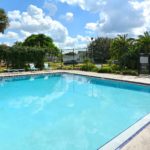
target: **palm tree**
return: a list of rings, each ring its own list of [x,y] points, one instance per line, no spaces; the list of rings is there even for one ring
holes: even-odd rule
[[[115,38],[111,44],[110,53],[112,61],[113,60],[117,60],[119,64],[120,67],[123,68],[128,67],[128,68],[130,67],[128,63],[131,56],[130,56],[133,52],[134,48],[133,50],[134,42],[135,40],[132,38],[128,38],[128,35],[126,34],[124,35],[119,35]]]
[[[138,38],[137,42],[139,51],[141,52],[139,53],[150,53],[150,32],[145,32],[144,35],[140,35]]]
[[[132,38],[128,38],[128,35],[126,34],[122,35],[118,35],[113,41],[111,45],[111,54],[112,58],[119,60],[124,54],[128,52],[130,46],[134,43],[134,39]]]
[[[9,23],[8,18],[6,12],[2,9],[0,7],[0,33],[4,33],[4,30],[8,27]]]

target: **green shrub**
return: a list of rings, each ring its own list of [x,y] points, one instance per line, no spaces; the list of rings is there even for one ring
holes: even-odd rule
[[[26,69],[25,65],[29,63],[33,63],[37,66],[35,67],[42,69],[44,65],[45,51],[46,50],[42,48],[32,47],[33,48],[29,47],[17,46],[15,47],[10,47],[4,50],[3,53],[3,60],[6,62],[7,66],[11,66],[11,68],[16,68],[14,69],[20,68],[24,68]]]
[[[138,74],[138,72],[134,70],[123,70],[122,73],[124,75],[130,75],[137,76]]]
[[[113,73],[117,74],[121,74],[121,71],[114,71]]]
[[[94,72],[98,72],[99,70],[99,68],[95,67],[91,70]]]
[[[73,66],[71,65],[63,65],[62,68],[64,70],[73,70]]]
[[[30,69],[29,65],[25,65],[24,69],[26,70],[24,71],[29,71]]]
[[[89,62],[88,62],[84,64],[83,64],[80,69],[84,71],[93,71],[94,67],[95,68],[97,67],[93,64]]]
[[[120,70],[119,66],[115,64],[110,65],[108,64],[103,64],[102,68],[98,70],[100,71],[97,72],[104,73],[111,73],[120,74],[121,73]]]
[[[110,67],[103,67],[97,71],[100,73],[112,73],[112,68]]]
[[[110,65],[108,64],[102,64],[102,67],[106,68],[104,67],[110,67]]]
[[[113,64],[111,66],[112,70],[117,71],[121,70],[120,69],[119,65]]]

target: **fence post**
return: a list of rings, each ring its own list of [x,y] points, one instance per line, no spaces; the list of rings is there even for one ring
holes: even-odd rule
[[[74,57],[74,47],[73,50],[73,70],[74,68],[74,60],[75,62]]]
[[[88,48],[86,48],[86,61],[88,58]]]
[[[61,70],[63,66],[63,50],[61,48]]]

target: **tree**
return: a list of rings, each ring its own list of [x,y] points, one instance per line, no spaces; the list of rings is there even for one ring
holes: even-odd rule
[[[130,47],[133,43],[134,40],[132,38],[128,38],[128,37],[127,33],[126,35],[119,35],[115,38],[111,44],[110,53],[111,55],[111,59],[114,60],[118,60],[119,64],[121,67],[125,67],[127,57]]]
[[[16,41],[13,46],[14,47],[19,46],[23,46],[23,42]]]
[[[36,35],[34,34],[32,35],[28,37],[27,37],[23,43],[24,46],[35,47],[39,47],[43,48],[52,47],[52,48],[56,46],[54,44],[52,38],[49,37],[43,34],[38,34]]]
[[[43,34],[38,34],[36,35],[34,34],[26,38],[22,45],[25,46],[31,47],[35,47],[44,48],[46,51],[50,59],[53,60],[54,57],[58,57],[60,55],[60,51],[58,47],[56,46],[55,45],[53,42],[52,38]]]
[[[4,33],[4,30],[8,27],[9,23],[8,18],[6,12],[2,9],[0,7],[0,32],[3,33]]]
[[[109,53],[110,46],[112,39],[105,37],[107,38],[99,37],[98,38],[91,42],[89,46],[88,45],[88,50],[89,56],[94,57],[92,58],[94,62],[99,63],[106,63],[110,56]]]
[[[145,32],[144,35],[140,35],[137,40],[137,44],[139,52],[142,53],[150,53],[150,32]]]
[[[0,46],[0,66],[1,68],[1,64],[2,62],[7,64],[6,59],[6,52],[7,52],[9,48],[10,47],[4,44],[3,44],[1,45]]]

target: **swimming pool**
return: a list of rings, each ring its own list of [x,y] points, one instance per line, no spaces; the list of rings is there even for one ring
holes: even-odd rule
[[[46,75],[26,76],[0,79],[0,149],[5,150],[73,150],[96,150],[107,142],[150,112],[150,86],[145,86],[110,80],[101,79],[70,74],[52,74],[50,75]]]

